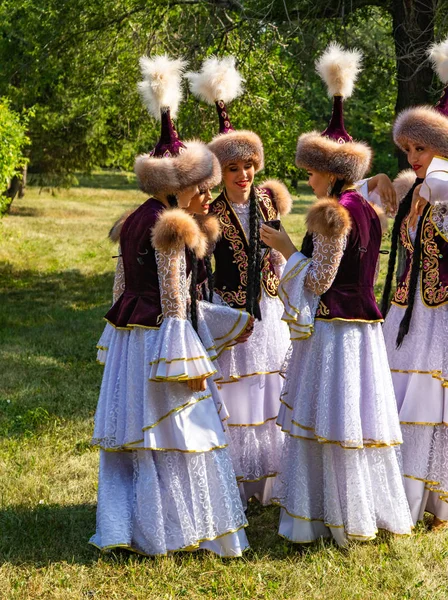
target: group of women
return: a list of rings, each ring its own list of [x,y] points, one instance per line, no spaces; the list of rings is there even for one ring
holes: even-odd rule
[[[250,499],[281,505],[279,535],[299,544],[330,536],[340,545],[374,538],[379,528],[407,536],[426,510],[434,514],[434,529],[448,522],[448,343],[448,85],[437,107],[413,107],[398,115],[393,132],[395,143],[405,152],[414,171],[401,174],[393,185],[383,173],[365,180],[373,154],[367,144],[353,140],[343,125],[343,100],[351,95],[360,66],[360,54],[332,43],[315,64],[333,99],[332,119],[324,132],[302,133],[297,142],[296,165],[307,170],[316,199],[306,216],[307,232],[298,251],[279,220],[291,210],[292,201],[285,184],[271,179],[255,187],[254,175],[263,168],[263,144],[253,131],[233,129],[226,105],[242,92],[242,81],[232,57],[207,59],[198,73],[186,73],[194,95],[217,108],[220,130],[208,145],[198,141],[181,141],[172,120],[178,111],[185,63],[162,56],[141,59],[140,93],[150,113],[161,121],[161,137],[152,152],[138,157],[134,166],[140,186],[150,199],[117,222],[111,232],[120,249],[114,286],[114,302],[98,346],[98,359],[105,367],[95,419],[94,442],[100,446],[97,529],[90,542],[102,550],[121,547],[149,555],[204,548],[223,556],[238,556],[248,547],[245,510]],[[396,214],[381,312],[374,295],[382,236],[389,216]],[[431,57],[443,82],[448,82],[448,41],[431,48]],[[222,191],[213,202],[210,190],[222,181]],[[388,308],[397,257],[396,291]]]

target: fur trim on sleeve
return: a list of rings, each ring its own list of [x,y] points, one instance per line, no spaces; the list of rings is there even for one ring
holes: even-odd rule
[[[124,223],[127,219],[137,208],[132,208],[123,213],[115,222],[109,232],[108,236],[111,241],[118,244],[120,238],[122,227]]]
[[[291,210],[293,201],[291,196],[285,184],[275,179],[271,179],[263,182],[258,187],[262,189],[267,189],[271,192],[273,200],[276,206],[278,213],[282,216],[289,214]]]
[[[310,207],[306,219],[307,228],[310,233],[318,233],[326,237],[339,236],[348,234],[351,228],[351,222],[349,213],[344,207],[340,205],[338,201],[332,198],[325,198],[320,200]]]
[[[163,211],[152,231],[152,243],[154,248],[159,251],[166,253],[174,249],[179,251],[186,246],[195,252],[198,258],[203,258],[206,252],[206,241],[193,217],[189,215],[181,209],[176,208]]]
[[[411,169],[407,169],[400,172],[397,176],[393,182],[393,186],[396,192],[398,201],[401,202],[407,194],[415,182],[416,178],[415,172]]]
[[[370,205],[376,213],[379,219],[381,227],[382,234],[386,233],[388,229],[388,220],[387,216],[384,211],[380,206],[373,203],[369,202]]]
[[[207,253],[210,254],[213,250],[214,246],[221,236],[221,231],[220,224],[217,218],[214,215],[211,214],[207,215],[195,215],[195,219],[197,222],[202,233],[205,235],[207,244]]]

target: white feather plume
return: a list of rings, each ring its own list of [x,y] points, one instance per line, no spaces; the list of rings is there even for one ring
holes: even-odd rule
[[[186,67],[186,61],[179,59],[171,59],[165,54],[151,58],[144,56],[139,60],[143,81],[138,83],[138,90],[144,104],[148,110],[156,119],[160,119],[160,115],[161,109],[170,109],[171,117],[175,118],[182,96],[182,89],[181,85],[183,73]]]
[[[437,44],[433,44],[430,48],[428,52],[431,61],[433,65],[433,68],[436,72],[441,80],[444,84],[448,83],[448,38],[445,40]]]
[[[192,93],[199,98],[212,105],[217,101],[221,100],[227,103],[239,96],[243,91],[243,79],[235,66],[235,58],[232,56],[228,56],[221,59],[214,57],[210,57],[204,61],[199,72],[189,72],[185,75],[189,82]]]
[[[316,62],[316,69],[320,76],[326,84],[329,96],[340,95],[346,98],[350,97],[353,92],[354,84],[361,69],[362,53],[357,50],[346,50],[337,43],[333,42],[327,48],[320,58]]]

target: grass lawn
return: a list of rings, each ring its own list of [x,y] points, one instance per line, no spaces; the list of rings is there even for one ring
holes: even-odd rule
[[[248,535],[252,548],[240,559],[221,559],[206,553],[181,554],[153,559],[123,552],[102,555],[86,543],[94,531],[98,454],[89,444],[103,367],[97,365],[95,346],[104,325],[102,318],[111,302],[115,247],[106,240],[109,227],[124,209],[144,202],[144,196],[135,190],[134,180],[123,175],[103,173],[81,180],[78,188],[59,191],[53,195],[30,186],[24,199],[14,201],[11,215],[0,221],[0,599],[85,599],[104,600],[213,599],[233,600],[248,599],[446,599],[448,595],[448,533],[431,533],[424,524],[418,526],[412,538],[395,537],[382,532],[374,542],[353,545],[341,552],[331,541],[296,547],[276,536],[278,509],[250,505]],[[304,231],[304,214],[311,199],[307,188],[302,185],[292,213],[284,223],[298,243]]]

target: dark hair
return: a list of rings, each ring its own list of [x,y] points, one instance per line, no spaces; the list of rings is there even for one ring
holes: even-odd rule
[[[331,197],[336,197],[338,200],[342,192],[343,186],[347,184],[345,179],[336,179],[336,180],[331,189],[329,195]]]
[[[178,206],[177,196],[174,194],[168,194],[167,197],[168,205],[169,203],[170,207],[174,208]]]
[[[255,188],[252,183],[249,199],[249,247],[247,273],[246,300],[246,311],[257,319],[261,321],[262,318],[258,300],[260,291],[261,273],[261,260],[259,226],[261,215]]]
[[[415,182],[406,195],[400,204],[397,214],[395,218],[391,236],[391,247],[388,264],[388,269],[385,281],[381,304],[381,312],[384,318],[388,311],[392,285],[397,253],[400,228],[403,220],[406,216],[411,208],[413,193],[416,186],[424,180],[417,178]]]
[[[204,260],[207,274],[208,294],[208,299],[206,294],[204,294],[205,299],[212,303],[213,303],[214,283],[214,276],[212,268],[211,258],[210,255],[205,255]]]
[[[191,270],[190,293],[190,314],[192,325],[196,332],[198,332],[197,300],[197,284],[198,264],[198,260],[196,255],[194,251],[188,250],[190,254]]]
[[[414,248],[412,262],[408,295],[408,304],[406,308],[405,313],[400,323],[399,329],[396,341],[396,347],[399,348],[402,343],[404,338],[408,333],[412,316],[420,269],[421,247],[421,234],[424,221],[431,205],[427,204],[419,221],[414,242]]]

